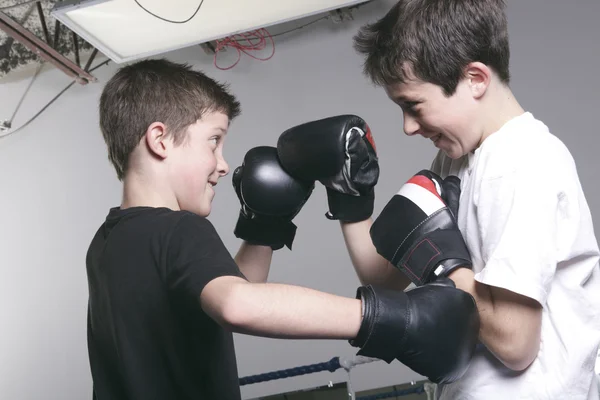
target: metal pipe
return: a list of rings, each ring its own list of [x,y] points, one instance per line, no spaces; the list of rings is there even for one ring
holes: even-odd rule
[[[71,61],[66,57],[59,53],[48,44],[20,25],[6,14],[0,11],[0,29],[4,31],[40,57],[52,64],[69,76],[73,77],[78,83],[84,85],[90,82],[97,82],[96,78]]]
[[[46,42],[51,46],[52,44],[50,41],[49,33],[47,27],[44,14],[43,15],[43,10],[40,2],[39,1],[35,4],[37,5],[37,9],[40,21],[43,31]]]

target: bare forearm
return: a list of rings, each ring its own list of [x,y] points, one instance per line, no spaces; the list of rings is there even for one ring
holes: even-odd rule
[[[455,283],[457,287],[469,293],[474,297],[479,311],[481,323],[479,336],[482,343],[504,364],[509,368],[515,370],[525,369],[535,358],[539,350],[539,342],[541,322],[541,310],[535,301],[523,297],[503,289],[491,287],[475,281],[473,272],[468,269],[458,269],[449,276]]]
[[[488,286],[479,284],[474,279],[474,275],[472,271],[465,268],[456,270],[449,276],[455,283],[456,287],[467,292],[472,295],[476,302],[480,317],[480,339],[491,351],[494,344],[501,336],[502,330],[496,327],[494,316],[494,306],[490,291]]]
[[[409,279],[407,278],[384,258],[378,254],[372,242],[369,232],[372,222],[372,218],[358,223],[340,223],[347,249],[353,265],[359,279],[362,284],[374,284],[400,290],[404,290],[410,283]]]
[[[251,245],[244,241],[241,246],[235,258],[235,260],[240,270],[250,282],[266,282],[268,277],[273,251],[270,247],[266,246]]]
[[[361,321],[361,301],[357,299],[342,297],[317,291],[307,288],[297,286],[271,283],[263,284],[240,284],[232,287],[231,299],[237,299],[232,302],[228,310],[224,311],[225,318],[234,332],[266,337],[303,339],[305,338],[340,339],[350,340],[357,335]]]

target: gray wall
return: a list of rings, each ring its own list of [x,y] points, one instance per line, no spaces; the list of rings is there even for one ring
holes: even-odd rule
[[[25,130],[0,142],[0,399],[89,399],[91,385],[85,336],[87,289],[84,261],[88,243],[109,208],[120,202],[120,186],[106,158],[104,146],[97,125],[97,101],[103,85],[118,66],[111,64],[94,72],[100,82],[86,86],[74,86]],[[268,63],[245,58],[233,70],[221,71],[213,67],[211,58],[195,47],[167,55],[174,60],[190,62],[218,79],[228,81],[243,104],[243,115],[233,123],[224,152],[232,167],[239,165],[247,149],[257,145],[274,145],[280,132],[297,123],[341,113],[357,113],[371,125],[379,150],[382,172],[377,191],[376,214],[407,177],[429,164],[435,152],[427,140],[403,136],[401,111],[361,76],[360,59],[351,49],[351,37],[360,25],[383,14],[393,2],[376,1],[359,11],[354,22],[336,25],[326,21],[276,39],[276,54]],[[600,163],[595,156],[600,143],[596,124],[600,102],[599,1],[593,0],[562,1],[558,0],[509,1],[508,7],[512,45],[512,85],[523,106],[548,124],[553,132],[568,144],[575,158],[593,215],[600,222],[600,190],[596,181]],[[299,228],[293,251],[281,250],[274,256],[270,281],[291,283],[352,297],[358,282],[349,261],[337,223],[325,219],[326,197],[320,186],[295,221]],[[325,361],[336,355],[353,356],[354,350],[344,341],[285,341],[235,335],[240,376]],[[378,363],[360,366],[352,373],[352,385],[358,390],[403,383],[419,377],[398,363]],[[240,244],[232,232],[239,206],[228,176],[218,188],[212,219],[233,254]],[[243,395],[248,398],[321,385],[346,379],[344,371],[322,373],[243,387]],[[23,123],[70,81],[60,73],[47,67],[28,94],[15,125]],[[0,85],[0,119],[9,118],[28,81],[19,81]],[[227,57],[235,57],[235,52],[227,51]]]

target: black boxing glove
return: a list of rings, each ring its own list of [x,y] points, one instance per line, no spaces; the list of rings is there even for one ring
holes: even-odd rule
[[[241,205],[239,216],[234,232],[235,236],[252,244],[268,246],[277,251],[285,245],[291,250],[297,227],[292,221],[301,209],[310,196],[314,188],[314,181],[302,181],[291,176],[282,168],[278,160],[276,148],[267,146],[261,146],[250,149],[246,154],[242,165],[236,168],[233,174],[232,182]]]
[[[388,203],[370,228],[370,235],[377,252],[400,270],[417,286],[431,282],[440,277],[446,277],[458,267],[472,268],[472,263],[468,249],[455,220],[458,210],[458,202],[460,195],[460,180],[456,177],[449,177],[445,180],[428,170],[423,170],[412,177]]]
[[[354,115],[339,115],[302,124],[289,129],[280,135],[277,145],[278,155],[283,167],[292,175],[303,180],[318,180],[326,187],[329,211],[326,215],[329,219],[339,220],[347,222],[357,222],[367,219],[372,215],[374,207],[374,189],[379,177],[379,167],[375,144],[369,127],[363,119]]]
[[[446,277],[437,281],[405,292],[373,286],[358,287],[356,298],[362,299],[363,307],[363,318],[357,337],[350,341],[351,346],[359,347],[358,355],[381,359],[389,363],[395,359],[435,383],[451,383],[461,378],[468,368],[477,344],[480,326],[480,319],[475,301],[469,293],[456,288],[453,282]]]

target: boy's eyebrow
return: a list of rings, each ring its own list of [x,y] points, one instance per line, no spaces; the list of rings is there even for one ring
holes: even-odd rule
[[[402,95],[396,95],[398,96],[394,96],[394,100],[399,102],[408,103],[415,103],[422,102],[421,100],[414,98],[416,99],[413,99],[406,97]]]

